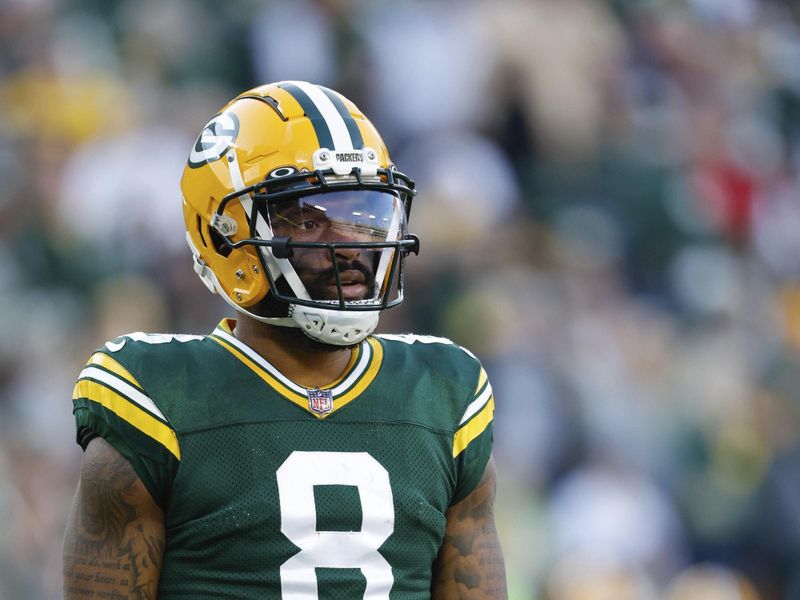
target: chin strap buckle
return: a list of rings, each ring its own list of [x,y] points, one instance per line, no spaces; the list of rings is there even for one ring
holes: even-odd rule
[[[206,286],[212,293],[216,294],[217,292],[211,276],[211,271],[204,261],[200,257],[195,255],[193,258],[193,264],[194,270]]]
[[[213,271],[209,268],[205,262],[200,256],[198,251],[191,239],[191,238],[188,232],[186,234],[186,240],[190,248],[193,260],[193,267],[196,274],[198,275],[205,285],[212,293],[217,294],[217,290],[214,284],[214,276]]]

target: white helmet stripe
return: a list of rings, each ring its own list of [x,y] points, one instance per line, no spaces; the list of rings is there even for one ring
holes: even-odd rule
[[[301,105],[314,126],[320,147],[326,148],[330,150],[344,151],[353,150],[354,146],[347,124],[337,108],[325,92],[316,85],[300,81],[287,81],[277,84],[291,94]]]

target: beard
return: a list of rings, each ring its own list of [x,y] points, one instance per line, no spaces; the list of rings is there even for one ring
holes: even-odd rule
[[[362,274],[364,285],[366,289],[365,298],[373,297],[375,288],[375,274],[366,264],[357,261],[340,261],[337,266],[318,271],[310,269],[304,270],[300,264],[294,266],[296,271],[311,298],[317,300],[339,301],[336,291],[331,294],[328,288],[336,279],[336,271],[342,273],[348,270],[355,270]],[[310,337],[300,328],[270,325],[274,335],[284,344],[300,348],[307,351],[332,353],[344,349],[352,349],[359,346],[360,342],[346,345],[334,345],[321,342]],[[255,308],[256,314],[271,317],[289,317],[291,301],[278,300],[271,291]],[[281,276],[275,282],[275,288],[284,296],[295,296],[285,277]],[[331,308],[336,308],[333,304]]]
[[[328,291],[329,282],[335,282],[336,274],[336,269],[332,267],[319,272],[309,270],[305,271],[298,264],[295,268],[310,298],[317,300],[326,300],[339,301],[335,292],[332,296]],[[271,291],[260,303],[253,307],[253,312],[261,316],[279,318],[289,316],[289,308],[291,301],[278,300]],[[373,271],[364,263],[357,261],[340,261],[337,266],[340,273],[349,270],[357,270],[363,275],[364,279],[363,283],[367,289],[365,298],[372,297],[375,291],[375,277]],[[295,295],[284,276],[280,275],[274,282],[276,291],[283,295],[291,298]]]
[[[363,263],[359,261],[340,261],[335,268],[333,267],[324,270],[312,276],[304,276],[303,272],[298,270],[298,274],[303,282],[310,297],[316,300],[339,300],[338,295],[331,297],[325,297],[332,295],[328,292],[328,288],[333,281],[335,286],[337,269],[340,274],[348,270],[360,272],[364,278],[363,283],[367,290],[363,299],[370,298],[374,295],[375,287],[375,277],[373,271]]]
[[[310,298],[317,300],[326,300],[339,301],[338,295],[335,291],[332,298],[328,288],[333,281],[335,286],[337,270],[340,274],[346,271],[358,271],[363,277],[363,284],[367,290],[363,299],[372,297],[375,289],[375,277],[373,271],[360,261],[341,261],[335,266],[310,276],[305,276],[301,270],[297,269],[299,275],[305,286]],[[295,343],[306,349],[321,352],[332,352],[343,349],[351,349],[357,347],[361,342],[345,345],[334,345],[321,342],[310,337],[301,329],[286,329],[286,335]]]

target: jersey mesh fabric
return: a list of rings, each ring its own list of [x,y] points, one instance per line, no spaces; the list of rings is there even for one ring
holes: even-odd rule
[[[195,432],[182,437],[183,463],[174,482],[167,523],[167,546],[159,597],[221,598],[233,585],[239,598],[280,598],[280,566],[300,550],[281,533],[281,508],[276,472],[293,452],[367,453],[387,469],[390,477],[394,520],[393,534],[380,546],[380,553],[393,567],[394,585],[391,598],[425,598],[429,592],[431,564],[441,542],[445,522],[444,515],[454,483],[447,435],[410,424],[289,421],[254,423]],[[362,584],[360,575],[352,569],[325,569],[319,597],[349,599],[347,590]],[[329,531],[345,531],[353,526],[352,507],[317,507],[309,519],[314,528],[318,514],[341,515],[337,522],[328,520]],[[335,501],[335,492],[326,496]]]
[[[350,401],[322,419],[278,393],[252,365],[247,365],[210,338],[151,343],[142,334],[112,352],[115,359],[137,379],[177,435],[180,463],[163,463],[170,485],[164,489],[167,540],[159,592],[159,599],[282,598],[281,584],[304,597],[338,599],[362,598],[366,587],[389,577],[390,591],[373,597],[420,599],[429,597],[431,566],[441,544],[446,512],[456,493],[467,494],[482,473],[491,450],[491,423],[454,459],[453,438],[467,405],[474,399],[480,364],[453,344],[381,340],[383,358],[374,380]],[[81,427],[101,426],[88,410],[82,409]],[[329,546],[311,547],[303,532],[311,539],[332,537]],[[291,515],[291,529],[282,531],[282,516]]]

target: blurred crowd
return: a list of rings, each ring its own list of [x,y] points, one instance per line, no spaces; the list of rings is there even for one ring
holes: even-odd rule
[[[405,304],[381,318],[382,332],[412,331],[449,337],[480,355],[493,383],[497,404],[494,453],[499,467],[498,524],[505,549],[511,600],[791,600],[800,598],[800,6],[790,0],[298,0],[289,1],[1,0],[0,5],[0,519],[0,600],[60,598],[60,543],[81,460],[71,419],[71,387],[87,356],[105,340],[131,330],[208,333],[229,310],[196,280],[184,240],[178,181],[190,147],[204,122],[236,93],[270,80],[301,79],[330,86],[354,100],[383,134],[398,166],[419,184],[410,228],[422,239],[420,256],[410,258]]]

